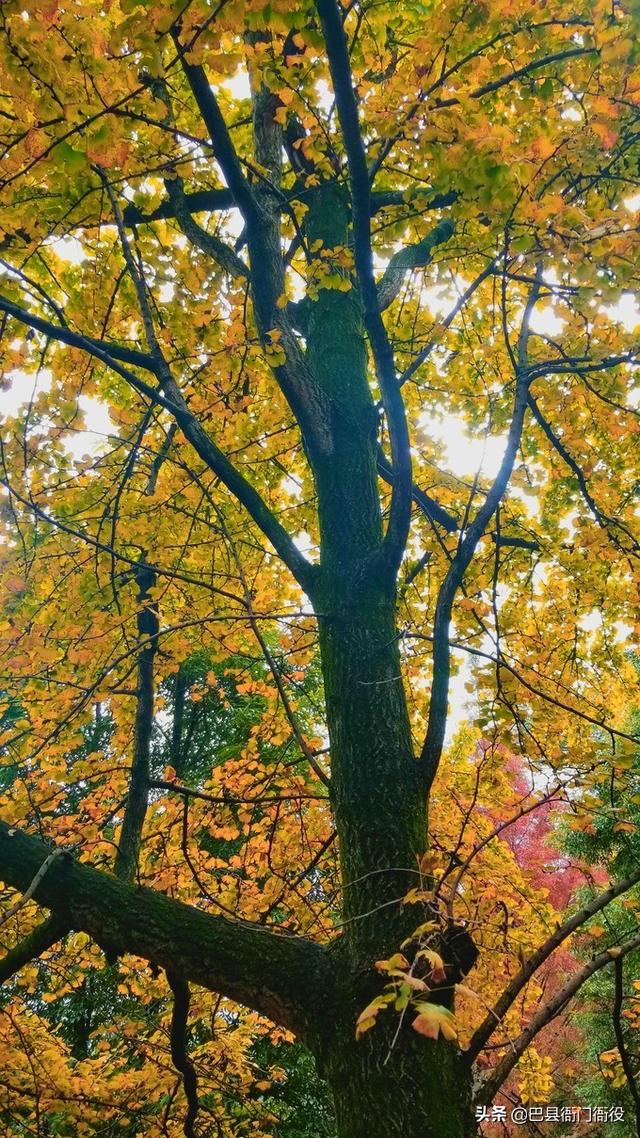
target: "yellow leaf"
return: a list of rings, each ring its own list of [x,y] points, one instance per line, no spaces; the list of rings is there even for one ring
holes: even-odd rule
[[[456,1041],[458,1037],[456,1019],[452,1012],[439,1005],[428,1003],[419,1003],[419,1015],[412,1021],[412,1026],[415,1031],[429,1038],[436,1040],[440,1034],[448,1041]]]

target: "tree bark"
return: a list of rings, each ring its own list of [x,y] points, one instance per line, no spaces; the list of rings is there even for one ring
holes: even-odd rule
[[[319,624],[321,663],[325,690],[326,718],[331,744],[331,791],[342,864],[344,933],[364,969],[402,937],[401,898],[417,880],[418,859],[426,848],[426,798],[419,783],[402,680],[395,617],[395,582],[384,567],[381,508],[377,473],[378,417],[370,384],[362,304],[356,280],[347,268],[339,269],[349,289],[320,287],[308,314],[307,360],[331,410],[331,455],[312,461],[318,498],[321,555],[320,576],[313,597]],[[319,243],[326,259],[339,261],[352,243],[349,203],[344,190],[334,184],[318,189],[305,219],[312,249]]]
[[[470,1108],[470,1086],[468,1077],[462,1069],[459,1053],[447,1042],[427,1040],[416,1035],[412,1040],[410,1027],[390,1051],[391,1033],[377,1028],[361,1041],[343,1039],[334,1047],[326,1067],[326,1076],[334,1098],[339,1138],[472,1138],[476,1131]]]
[[[419,882],[418,860],[427,847],[427,802],[414,759],[400,666],[393,600],[384,584],[363,581],[357,593],[344,591],[345,602],[320,618],[320,640],[332,758],[331,796],[339,839],[343,891],[342,932],[332,949],[337,997],[325,1053],[318,1058],[335,1100],[339,1138],[468,1138],[475,1132],[469,1111],[470,1077],[457,1048],[450,1042],[428,1040],[411,1030],[412,1011],[405,1018],[394,1041],[400,1013],[394,1010],[381,1014],[377,1025],[356,1042],[355,1021],[368,1002],[381,991],[384,982],[373,964],[397,950],[426,915],[415,905],[404,906],[402,897]]]
[[[421,919],[401,904],[405,894],[419,882],[418,859],[427,846],[427,809],[412,752],[409,723],[400,669],[398,646],[392,603],[376,587],[363,583],[357,597],[344,590],[345,606],[337,604],[320,621],[320,640],[332,758],[332,800],[340,845],[343,888],[344,934],[363,968],[371,967],[375,959],[399,948],[401,941]]]
[[[460,1051],[455,1045],[442,1039],[435,1041],[419,1035],[411,1027],[412,1014],[407,1014],[399,1024],[399,1012],[381,1013],[377,1024],[359,1040],[355,1039],[354,1022],[373,989],[370,978],[361,983],[350,971],[349,955],[343,942],[338,940],[330,951],[335,963],[337,998],[325,1049],[316,1055],[319,1070],[329,1085],[334,1100],[339,1138],[474,1138],[477,1128],[472,1115],[471,1094],[472,1077]]]

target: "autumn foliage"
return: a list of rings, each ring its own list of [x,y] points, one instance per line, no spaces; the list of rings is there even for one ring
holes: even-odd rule
[[[3,415],[0,456],[0,941],[0,1129],[3,1134],[319,1138],[466,1138],[476,1132],[476,1107],[565,1101],[575,1085],[595,976],[615,977],[611,1044],[593,1070],[624,1095],[632,1135],[637,1063],[624,1042],[640,1029],[636,854],[637,809],[638,448],[639,29],[636,5],[606,0],[249,1],[7,0],[0,7],[0,315]],[[588,845],[605,823],[613,844]]]

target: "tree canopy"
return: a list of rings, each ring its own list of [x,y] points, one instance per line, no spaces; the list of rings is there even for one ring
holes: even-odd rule
[[[638,8],[615,0],[348,0],[101,0],[5,0],[0,9],[0,347],[7,406],[0,446],[0,879],[4,882],[0,971],[0,1115],[6,1134],[277,1135],[317,1111],[317,1131],[345,1138],[463,1138],[492,1102],[537,1101],[554,1092],[548,1030],[591,978],[616,983],[618,1074],[639,1101],[623,1035],[639,1006],[621,965],[640,948],[637,899],[637,671],[640,448],[637,328],[640,84]],[[556,1084],[571,1086],[571,1056],[556,1054]],[[333,1100],[314,1080],[309,1050]]]

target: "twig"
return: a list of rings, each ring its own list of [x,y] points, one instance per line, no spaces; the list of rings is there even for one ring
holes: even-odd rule
[[[37,889],[54,860],[66,851],[58,847],[51,852],[45,859],[27,888],[20,899],[13,904],[0,918],[0,927],[4,926],[15,914],[27,904]]]

